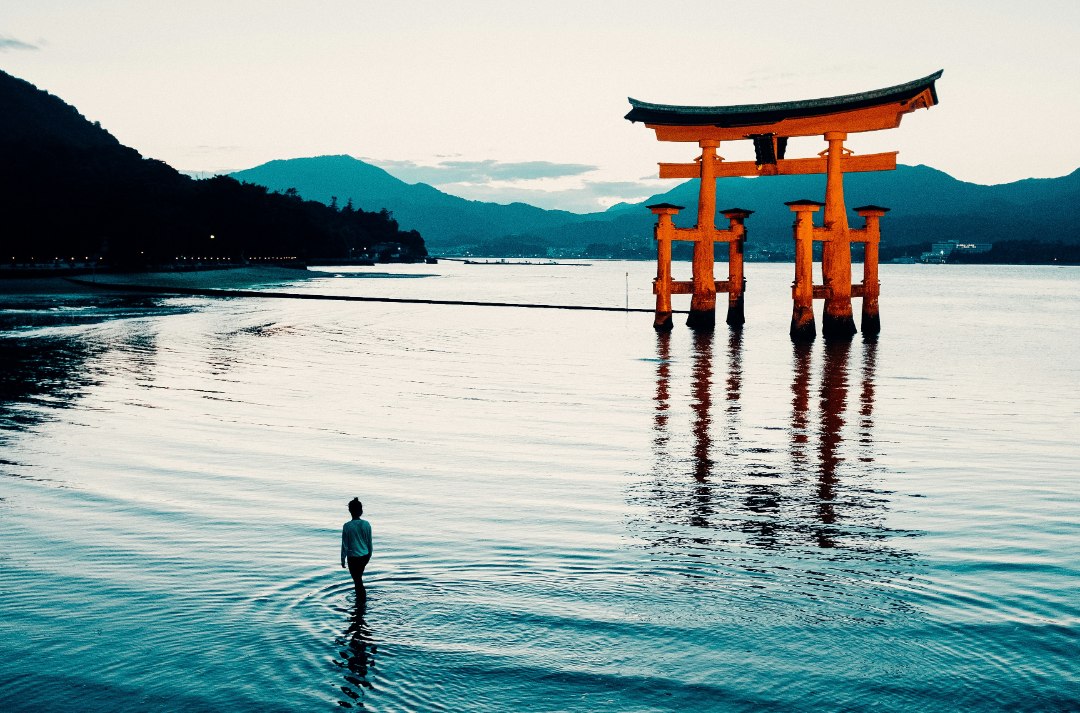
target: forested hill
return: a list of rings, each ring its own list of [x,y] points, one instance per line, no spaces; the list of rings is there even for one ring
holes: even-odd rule
[[[323,156],[272,161],[231,175],[276,189],[294,186],[303,197],[319,200],[350,199],[362,208],[383,207],[393,211],[405,226],[422,230],[432,250],[468,250],[475,254],[518,256],[554,254],[590,257],[648,257],[654,254],[652,235],[655,217],[645,206],[664,201],[687,207],[676,217],[676,225],[687,226],[695,224],[698,184],[696,179],[672,185],[671,189],[634,204],[620,204],[604,212],[581,214],[545,210],[524,204],[500,205],[450,196],[427,184],[407,184],[380,168],[348,156]],[[1080,197],[1080,170],[1058,178],[1031,179],[991,186],[964,182],[932,167],[899,165],[895,171],[847,174],[843,180],[848,208],[872,202],[893,209],[883,221],[883,255],[917,255],[936,241],[994,242],[994,253],[980,259],[1008,262],[1080,260],[1080,235],[1074,218]],[[761,178],[727,178],[717,181],[717,203],[720,208],[738,206],[755,211],[748,223],[751,251],[767,251],[790,258],[792,214],[784,202],[801,198],[824,199],[824,175],[796,175]],[[861,219],[849,209],[849,221],[861,226]]]
[[[548,210],[520,202],[507,204],[470,200],[445,193],[425,183],[408,184],[378,167],[349,156],[338,155],[277,160],[230,174],[236,178],[279,190],[294,186],[303,197],[330,203],[335,196],[340,203],[351,199],[356,206],[369,210],[383,208],[391,210],[404,226],[421,231],[431,249],[438,250],[485,242],[495,249],[515,243],[515,236],[544,236],[561,227],[587,218],[563,210]]]
[[[347,207],[340,209],[300,198],[295,192],[280,194],[224,176],[197,182],[160,161],[146,159],[60,99],[4,72],[0,72],[0,154],[4,158],[0,177],[0,257],[5,262],[50,261],[56,258],[101,257],[113,266],[133,268],[172,262],[177,256],[216,256],[234,259],[258,257],[338,257],[400,253],[403,259],[418,259],[427,254],[422,237],[415,231],[402,231],[388,211],[368,212]]]

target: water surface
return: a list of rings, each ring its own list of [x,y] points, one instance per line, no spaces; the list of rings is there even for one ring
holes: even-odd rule
[[[873,342],[795,347],[787,340],[792,266],[749,264],[746,329],[701,337],[684,328],[657,337],[648,315],[361,303],[69,295],[2,297],[0,347],[0,706],[5,710],[315,710],[319,709],[529,711],[1076,710],[1080,705],[1080,506],[1078,473],[1080,268],[883,266],[882,337]],[[404,280],[319,278],[277,289],[327,293],[648,307],[651,264],[605,262],[582,268],[442,265],[394,268],[438,276]],[[339,529],[352,495],[362,498],[377,539],[366,606],[357,610],[347,573],[338,567]]]

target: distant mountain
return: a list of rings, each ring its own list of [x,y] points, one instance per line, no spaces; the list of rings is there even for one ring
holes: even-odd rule
[[[862,224],[851,208],[871,203],[892,209],[882,221],[883,241],[899,245],[951,240],[987,242],[1020,240],[1080,243],[1080,233],[1074,218],[1080,195],[1080,169],[1065,177],[1049,179],[1029,179],[1007,184],[988,186],[960,181],[939,170],[924,166],[898,166],[896,171],[846,174],[844,178],[845,198],[852,226]],[[825,177],[820,175],[764,177],[752,179],[736,178],[718,180],[717,207],[740,207],[756,211],[747,222],[753,241],[767,244],[791,241],[792,214],[783,202],[803,198],[824,200]],[[655,202],[669,202],[688,207],[675,220],[681,226],[695,223],[698,182],[694,179],[643,202],[642,206]]]
[[[226,177],[195,182],[161,161],[145,159],[65,102],[23,80],[0,71],[0,152],[5,167],[0,175],[0,257],[15,264],[101,257],[114,266],[130,268],[174,262],[179,255],[236,259],[257,256],[288,257],[332,257],[398,255],[417,258],[425,255],[422,238],[415,232],[402,232],[389,216],[375,212],[337,211],[294,195],[276,195]]]
[[[571,212],[543,209],[522,203],[501,204],[469,200],[444,193],[425,183],[409,184],[394,177],[382,169],[355,158],[342,155],[271,161],[256,167],[231,173],[234,178],[280,191],[294,188],[303,197],[328,203],[335,197],[340,206],[351,200],[356,208],[372,211],[387,209],[404,228],[418,230],[433,249],[475,244],[511,236],[541,236],[561,226],[585,219]]]
[[[277,190],[295,188],[304,197],[328,202],[333,196],[367,210],[389,209],[404,227],[421,230],[434,250],[482,244],[492,251],[548,250],[581,251],[590,246],[630,246],[630,252],[647,252],[655,219],[645,206],[657,201],[687,206],[675,220],[683,227],[695,224],[698,182],[692,179],[639,203],[620,203],[604,211],[584,215],[538,208],[520,203],[505,205],[473,201],[449,195],[423,183],[407,184],[377,167],[344,155],[275,161],[230,175]],[[1074,218],[1075,206],[1080,205],[1080,170],[1058,179],[1029,179],[1007,184],[989,186],[963,182],[929,166],[898,166],[897,171],[846,174],[845,197],[853,227],[862,222],[850,209],[870,202],[892,208],[883,223],[883,244],[891,248],[948,240],[994,242],[1010,240],[1080,244],[1080,234]],[[792,213],[783,203],[800,198],[823,199],[825,184],[824,175],[720,179],[717,185],[718,208],[739,207],[756,211],[747,223],[751,245],[783,251],[791,246]]]

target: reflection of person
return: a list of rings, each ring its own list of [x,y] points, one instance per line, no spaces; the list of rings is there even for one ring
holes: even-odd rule
[[[353,519],[344,524],[342,531],[341,560],[342,569],[347,565],[353,579],[357,593],[362,593],[364,589],[362,576],[373,552],[371,526],[369,522],[361,518],[363,511],[363,505],[356,497],[347,504]]]
[[[366,708],[363,704],[366,693],[363,689],[373,690],[371,679],[375,673],[376,643],[372,640],[371,631],[364,619],[364,600],[361,596],[357,603],[357,607],[352,614],[347,630],[341,635],[335,637],[334,643],[338,656],[333,659],[333,663],[342,670],[344,683],[336,685],[347,698],[338,699],[338,704],[345,708]]]

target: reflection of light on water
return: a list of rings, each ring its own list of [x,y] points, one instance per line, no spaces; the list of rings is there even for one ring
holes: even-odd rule
[[[710,430],[712,422],[711,416],[712,400],[712,355],[713,333],[694,333],[693,338],[694,349],[692,381],[692,408],[694,415],[692,430],[694,437],[694,477],[700,484],[706,484],[712,471],[713,462],[711,456],[712,440]]]
[[[848,358],[851,344],[847,341],[825,342],[821,384],[819,445],[818,494],[818,516],[822,524],[828,526],[837,522],[836,504],[837,469],[843,460],[843,455],[841,451],[848,384],[847,377]],[[835,547],[830,528],[824,527],[817,530],[817,540],[820,547]]]
[[[790,446],[793,469],[797,473],[806,467],[807,459],[806,447],[809,442],[808,418],[810,403],[810,385],[812,344],[798,341],[793,343],[794,357],[794,364],[792,382],[792,411],[790,435]]]
[[[689,518],[690,525],[700,528],[709,528],[712,511],[712,486],[710,482],[713,465],[711,454],[712,442],[710,431],[711,424],[712,388],[712,356],[713,334],[710,332],[693,334],[692,410],[694,414],[692,429],[694,441],[693,454],[694,469],[693,476],[696,483],[692,497],[693,506]]]
[[[859,416],[859,442],[862,447],[862,451],[859,460],[868,464],[874,462],[874,441],[873,436],[874,418],[875,379],[877,346],[877,339],[865,339],[862,344],[862,354],[863,358]]]
[[[654,446],[666,457],[665,447],[668,441],[667,427],[669,403],[669,385],[671,368],[670,357],[671,343],[671,333],[666,331],[661,331],[656,334],[657,342],[656,389],[655,394],[654,429],[655,435]]]
[[[46,337],[11,336],[0,339],[0,371],[3,375],[0,385],[0,428],[17,430],[27,428],[44,419],[49,418],[53,409],[71,407],[82,394],[94,384],[94,377],[85,366],[104,350],[103,346],[79,339],[57,335]]]
[[[781,450],[746,436],[747,428],[742,422],[744,378],[743,331],[734,329],[727,334],[727,351],[717,361],[712,334],[691,335],[690,373],[673,373],[672,335],[658,334],[653,425],[655,471],[652,502],[663,507],[663,519],[682,520],[698,530],[694,538],[706,543],[717,531],[738,532],[750,544],[768,549],[807,545],[872,551],[879,548],[881,556],[890,557],[889,532],[882,524],[883,499],[866,480],[868,474],[850,466],[873,463],[874,343],[866,343],[861,353],[858,441],[847,441],[851,343],[846,343],[792,344],[791,399],[787,462],[781,461]],[[688,385],[690,422],[687,434],[674,431],[678,412],[671,399],[679,379]],[[713,375],[720,369],[725,407],[719,414],[725,438],[718,443],[714,440]],[[690,460],[689,480],[680,482],[678,463]],[[814,354],[820,355],[819,367],[814,370]],[[857,444],[858,459],[851,454]]]

